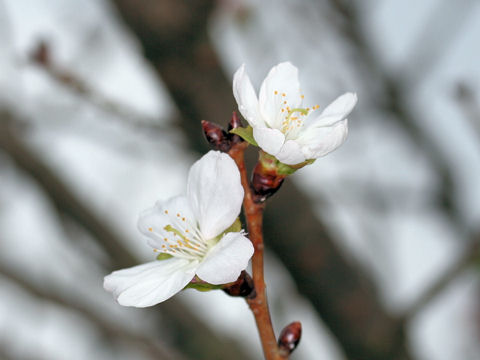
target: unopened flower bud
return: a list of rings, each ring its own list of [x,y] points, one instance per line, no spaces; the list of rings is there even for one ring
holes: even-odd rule
[[[278,342],[279,350],[283,356],[287,356],[291,354],[297,346],[300,340],[301,336],[302,328],[301,323],[297,321],[298,322],[293,322],[286,326],[282,331],[279,337]]]
[[[252,187],[258,199],[258,202],[263,202],[269,197],[276,193],[281,186],[285,178],[286,177],[282,175],[270,174],[263,172],[260,164],[257,164],[253,174],[252,183]]]
[[[231,131],[231,130],[236,128],[243,127],[243,125],[240,118],[238,117],[236,112],[235,111],[232,113],[232,117],[229,123],[228,128],[229,137],[234,144],[237,143],[244,141],[241,137],[235,134],[229,132]]]
[[[246,297],[250,298],[255,296],[255,291],[253,281],[250,275],[246,271],[242,271],[242,272],[238,279],[233,283],[229,284],[223,288],[224,292],[231,296]]]
[[[278,160],[262,151],[261,151],[258,163],[255,167],[253,172],[251,185],[257,198],[256,201],[261,202],[265,201],[268,197],[272,196],[281,186],[287,174],[280,173],[278,166]]]
[[[205,120],[201,121],[204,133],[207,140],[213,147],[215,150],[219,150],[223,152],[228,152],[231,147],[231,142],[228,133],[222,129],[219,125],[213,123]]]

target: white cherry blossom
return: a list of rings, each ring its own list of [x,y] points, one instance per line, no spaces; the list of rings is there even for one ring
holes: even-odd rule
[[[244,194],[238,169],[233,160],[226,154],[211,150],[192,166],[188,175],[187,194],[175,197],[163,202],[157,202],[154,207],[143,212],[139,217],[138,228],[148,239],[148,244],[164,259],[113,272],[104,278],[104,288],[112,293],[119,304],[126,306],[143,307],[151,306],[164,301],[183,289],[196,275],[202,280],[210,284],[219,285],[235,281],[246,267],[254,251],[251,243],[239,228],[234,232],[225,232],[231,230],[240,212]]]
[[[320,107],[316,105],[307,107],[303,105],[304,95],[301,93],[297,68],[289,62],[283,62],[272,68],[261,86],[258,98],[243,65],[236,71],[233,81],[233,91],[240,112],[248,122],[253,129],[253,136],[257,144],[267,153],[274,156],[281,162],[288,165],[293,165],[321,157],[336,149],[345,141],[348,131],[347,117],[357,102],[357,96],[353,93],[346,93],[337,98],[320,113],[316,112]]]

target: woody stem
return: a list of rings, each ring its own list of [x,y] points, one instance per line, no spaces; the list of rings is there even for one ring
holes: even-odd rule
[[[262,231],[264,203],[257,203],[249,183],[245,166],[244,157],[245,148],[249,145],[245,142],[236,144],[230,149],[229,154],[235,161],[239,169],[241,176],[241,182],[245,192],[243,205],[250,239],[254,247],[254,254],[252,258],[252,272],[255,291],[254,297],[247,297],[248,304],[255,318],[261,341],[264,355],[266,360],[278,360],[287,359],[287,357],[280,354],[272,324],[266,294],[266,287],[264,279],[264,271],[263,252],[264,248]]]

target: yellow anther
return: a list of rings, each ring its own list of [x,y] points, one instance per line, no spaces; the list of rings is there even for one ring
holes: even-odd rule
[[[285,97],[287,95],[284,93],[282,93],[282,96]]]
[[[168,214],[168,210],[165,210],[164,213],[167,214]]]
[[[287,104],[287,101],[282,102],[285,104]]]
[[[182,217],[182,221],[185,221],[185,217]]]
[[[150,228],[149,226],[148,231],[152,232],[153,230],[151,226]]]
[[[275,90],[274,93],[276,96],[278,93],[278,91]]]
[[[304,99],[304,95],[301,95],[301,99]]]

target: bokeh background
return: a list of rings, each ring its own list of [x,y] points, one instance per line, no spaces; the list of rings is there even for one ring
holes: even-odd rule
[[[350,117],[349,138],[342,148],[291,176],[266,209],[267,274],[268,294],[277,334],[290,321],[302,321],[304,334],[294,360],[428,360],[480,360],[480,293],[479,288],[480,196],[480,3],[475,0],[374,1],[320,0],[136,0],[0,0],[0,359],[157,359],[254,360],[262,357],[253,318],[244,301],[217,292],[201,293],[189,290],[149,310],[121,308],[101,286],[105,273],[151,259],[153,255],[136,229],[137,214],[155,202],[184,191],[188,167],[209,149],[201,133],[200,120],[205,119],[225,125],[236,107],[231,90],[231,77],[240,64],[245,63],[257,88],[270,68],[278,62],[289,60],[298,67],[307,103],[324,106],[346,91],[356,91],[360,101]]]

